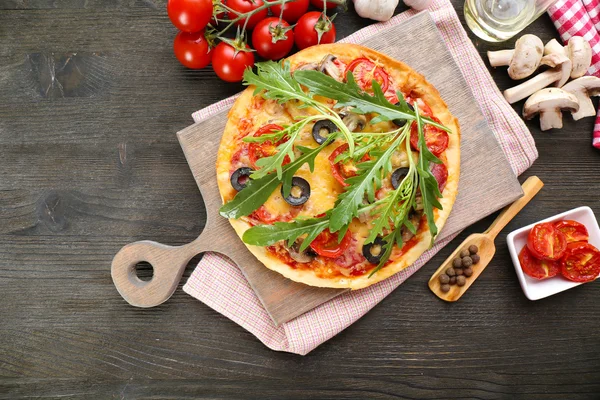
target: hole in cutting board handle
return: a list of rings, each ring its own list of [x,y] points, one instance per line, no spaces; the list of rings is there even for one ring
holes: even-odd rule
[[[149,262],[145,261],[139,261],[134,267],[136,275],[141,281],[147,282],[152,280],[154,275],[154,267]]]

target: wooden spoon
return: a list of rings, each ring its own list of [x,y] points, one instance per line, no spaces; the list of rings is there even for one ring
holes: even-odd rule
[[[544,185],[542,181],[536,176],[531,176],[522,185],[524,195],[502,211],[488,229],[483,234],[473,234],[466,238],[463,242],[443,263],[432,276],[429,282],[429,287],[433,293],[443,300],[448,301],[457,301],[472,284],[487,266],[492,259],[495,253],[495,247],[494,240],[499,233],[538,192]],[[439,280],[439,276],[452,266],[454,259],[458,257],[460,252],[472,245],[476,245],[479,249],[477,254],[480,256],[480,261],[476,264],[472,266],[473,273],[471,277],[466,278],[466,284],[461,287],[457,285],[450,285],[450,291],[445,293],[441,289],[441,284]]]

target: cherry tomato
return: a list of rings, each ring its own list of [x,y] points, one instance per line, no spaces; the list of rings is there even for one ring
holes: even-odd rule
[[[267,224],[272,224],[280,220],[281,219],[277,216],[272,214],[268,211],[267,211],[265,206],[261,205],[258,209],[253,212],[249,217],[259,220],[264,223]]]
[[[222,42],[217,45],[213,51],[212,62],[213,68],[216,74],[223,80],[229,82],[238,82],[242,80],[245,69],[250,68],[254,65],[254,56],[252,52],[248,51],[237,51],[231,44],[224,42]]]
[[[572,220],[563,220],[563,221],[554,222],[554,226],[565,235],[568,243],[582,241],[588,241],[589,235],[586,227],[582,224],[576,221]]]
[[[168,0],[167,8],[168,16],[175,27],[184,32],[198,32],[204,29],[212,17],[213,11],[213,7],[212,0]]]
[[[322,10],[326,7],[328,10],[331,9],[336,8],[339,4],[334,2],[322,0],[310,0],[310,2],[313,6],[318,8]]]
[[[274,144],[270,141],[266,141],[262,143],[250,143],[249,146],[248,153],[251,165],[256,169],[260,168],[256,165],[256,161],[261,158],[273,155],[277,152],[277,146],[278,146],[285,141],[283,139]],[[259,129],[253,136],[256,137],[282,130],[284,127],[274,124],[267,124]],[[282,165],[286,165],[291,161],[288,155],[286,156],[283,161]]]
[[[338,243],[338,233],[331,233],[328,228],[320,233],[310,245],[310,246],[315,252],[321,256],[331,258],[337,258],[344,254],[344,253],[349,246],[351,241],[351,236],[349,231],[346,232],[340,243]]]
[[[356,167],[351,160],[340,161],[336,163],[335,160],[339,155],[348,150],[349,146],[347,143],[336,148],[331,154],[328,159],[329,160],[333,176],[342,186],[349,186],[345,181],[346,179],[357,175],[356,171]],[[366,161],[370,159],[369,155],[365,155],[361,161]]]
[[[441,164],[431,163],[430,166],[430,171],[437,181],[440,192],[441,193],[444,189],[447,182],[448,175],[448,171],[446,166],[442,162]]]
[[[562,259],[561,272],[563,276],[569,280],[576,282],[589,282],[595,280],[600,274],[600,252],[597,248],[590,244],[585,242],[574,242],[568,244],[566,251]]]
[[[534,226],[528,236],[527,245],[533,256],[539,259],[543,259],[553,261],[560,259],[565,253],[567,242],[565,235],[560,231],[554,227],[553,223],[542,223]]]
[[[254,48],[261,57],[272,60],[278,60],[286,56],[290,51],[294,44],[294,34],[287,22],[274,17],[270,17],[263,20],[258,23],[252,33],[252,43]]]
[[[278,4],[271,7],[271,10],[274,17],[278,17],[281,15],[284,20],[290,23],[294,23],[303,15],[307,12],[309,4],[309,0],[290,0],[284,4],[283,9],[283,15],[281,12],[282,5]]]
[[[367,90],[372,90],[372,82],[374,78],[379,84],[383,93],[385,93],[388,89],[389,85],[389,75],[381,68],[375,65],[375,63],[366,58],[359,58],[352,61],[347,67],[344,74],[345,78],[349,72],[353,72],[354,78],[362,89]]]
[[[179,32],[175,38],[173,48],[174,46],[174,52],[180,63],[188,68],[195,69],[200,69],[205,67],[211,62],[212,54],[212,50],[204,36],[204,30],[195,33]]]
[[[540,279],[540,280],[556,276],[560,270],[560,261],[556,261],[540,260],[532,255],[527,246],[524,246],[519,255],[519,261],[522,269],[525,274],[533,278]]]
[[[449,142],[449,136],[447,132],[426,123],[423,128],[424,130],[424,135],[427,148],[436,156],[440,155],[447,149]],[[411,131],[411,136],[410,138],[411,146],[414,150],[418,150],[418,140],[419,138],[417,124],[412,122]],[[436,122],[441,122],[435,117],[430,117]]]
[[[320,12],[313,11],[305,14],[299,19],[295,28],[294,27],[295,43],[300,50],[314,45],[333,43],[336,37],[336,31],[335,26],[326,15]]]
[[[233,10],[228,12],[228,18],[234,20],[241,14],[247,13],[256,9],[264,5],[263,0],[227,0],[226,6]],[[246,22],[247,29],[253,29],[259,22],[267,17],[268,13],[267,7],[253,14],[250,18],[244,18],[236,22],[236,25],[243,27]]]

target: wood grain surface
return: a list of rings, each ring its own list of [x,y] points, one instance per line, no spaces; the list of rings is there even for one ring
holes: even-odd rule
[[[493,215],[470,227],[399,288],[359,321],[305,357],[271,351],[237,325],[179,290],[168,303],[151,310],[136,309],[125,303],[114,288],[109,273],[111,258],[124,243],[149,238],[174,246],[188,243],[198,236],[206,220],[203,202],[174,133],[191,124],[190,113],[239,91],[241,86],[219,83],[211,70],[189,71],[181,67],[171,53],[175,31],[165,14],[165,0],[85,0],[0,1],[0,358],[0,399],[58,398],[77,399],[308,398],[543,399],[598,399],[600,395],[600,283],[588,284],[533,303],[521,292],[504,240],[508,231],[580,205],[589,205],[600,217],[600,153],[590,146],[593,118],[574,122],[566,115],[563,130],[540,133],[537,119],[529,123],[541,156],[521,179],[536,174],[546,183],[542,192],[498,235],[497,255],[459,303],[445,303],[430,293],[426,282],[435,269],[468,234],[485,230],[493,220]],[[369,24],[351,10],[337,17],[338,38]],[[558,35],[546,15],[525,30],[548,40]],[[504,69],[492,72],[501,89],[513,86]],[[471,36],[480,53],[514,44],[490,45]],[[58,73],[70,54],[80,67]],[[453,2],[462,20],[462,0]],[[184,274],[184,282],[198,259],[194,259]]]

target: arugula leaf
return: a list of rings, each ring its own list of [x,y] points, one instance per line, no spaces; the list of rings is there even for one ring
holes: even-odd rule
[[[383,176],[387,173],[391,172],[392,166],[390,160],[392,155],[399,145],[407,137],[411,125],[407,125],[384,152],[372,152],[376,159],[364,162],[357,165],[358,170],[357,175],[346,180],[349,185],[344,192],[339,195],[331,214],[330,230],[334,232],[339,230],[350,222],[353,218],[358,216],[359,207],[362,203],[366,192],[370,201],[374,201],[374,194],[375,188],[381,187],[381,181]]]
[[[272,225],[256,225],[246,231],[242,238],[245,243],[252,245],[263,246],[267,246],[283,240],[290,246],[302,235],[307,235],[304,239],[299,250],[304,251],[310,244],[329,224],[329,216],[327,215],[319,218],[299,219],[289,223],[283,222],[277,222]]]
[[[354,152],[354,137],[337,113],[305,92],[298,81],[292,75],[289,60],[279,63],[272,61],[256,63],[257,73],[254,73],[251,69],[247,69],[244,74],[244,85],[255,85],[254,96],[259,94],[266,99],[273,99],[280,103],[284,103],[290,101],[299,101],[305,107],[313,107],[321,115],[321,119],[325,118],[333,122],[344,136],[349,146],[349,152],[352,156]]]
[[[402,93],[398,92],[398,98],[402,100],[396,105],[391,104],[386,98],[378,82],[373,79],[373,95],[366,93],[356,82],[352,72],[348,72],[346,83],[340,82],[318,71],[305,70],[295,71],[293,77],[301,84],[307,87],[312,94],[329,98],[338,101],[335,107],[352,107],[352,112],[363,114],[374,113],[378,114],[370,123],[399,119],[408,121],[412,121],[416,119],[416,112],[411,110],[403,99]],[[428,118],[424,118],[428,123],[449,132],[449,129],[438,123]]]
[[[284,195],[289,195],[291,188],[291,181],[293,176],[301,166],[308,162],[311,171],[314,171],[314,161],[318,153],[331,142],[328,140],[318,147],[313,149],[299,146],[297,147],[303,154],[292,162],[282,167],[282,177],[280,180],[277,174],[273,173],[264,176],[258,179],[251,179],[246,187],[242,190],[230,201],[222,206],[219,211],[223,217],[236,219],[248,215],[265,203],[271,194],[283,180]]]
[[[400,228],[404,225],[411,208],[413,204],[413,200],[415,196],[416,188],[415,182],[417,171],[412,167],[397,189],[390,192],[382,201],[382,207],[377,209],[378,216],[372,223],[372,227],[368,236],[364,243],[371,243],[381,234],[392,226]]]
[[[288,126],[281,131],[271,135],[280,135],[280,137],[287,137],[286,141],[280,144],[277,148],[277,152],[271,156],[264,157],[256,161],[256,165],[261,168],[255,172],[250,176],[254,179],[259,179],[273,171],[276,171],[279,179],[282,180],[282,169],[286,156],[289,157],[290,161],[294,161],[296,157],[294,151],[294,142],[307,124],[312,121],[321,118],[321,116],[312,116],[304,118],[300,121]],[[263,138],[268,135],[263,135],[253,139]]]
[[[417,166],[417,170],[419,178],[419,184],[423,201],[424,210],[432,237],[431,244],[432,246],[438,230],[434,220],[433,208],[444,209],[437,198],[442,196],[439,189],[438,182],[429,169],[429,162],[440,163],[442,162],[434,155],[430,151],[427,147],[424,135],[422,122],[418,112],[418,105],[416,104],[417,117],[416,121],[418,128],[418,132],[419,138],[418,142],[419,152],[419,157]]]
[[[247,69],[244,73],[244,85],[256,85],[254,95],[260,94],[267,99],[272,99],[282,103],[289,101],[297,100],[312,105],[315,101],[303,91],[298,81],[292,77],[289,62],[278,63],[273,61],[267,61],[256,64],[257,74],[251,69]]]

